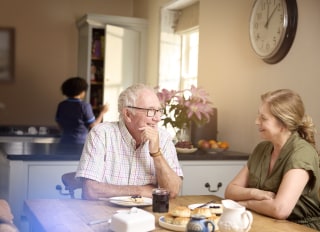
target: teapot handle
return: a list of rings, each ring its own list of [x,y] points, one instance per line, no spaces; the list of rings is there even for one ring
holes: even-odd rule
[[[253,219],[252,213],[250,211],[246,210],[247,211],[243,212],[242,216],[242,220],[246,218],[245,217],[248,219],[248,223],[245,229],[246,232],[250,230]]]
[[[210,231],[214,232],[215,230],[215,226],[214,222],[210,220],[206,220],[205,223],[205,224],[208,229],[208,224],[211,224],[212,226],[212,230]]]

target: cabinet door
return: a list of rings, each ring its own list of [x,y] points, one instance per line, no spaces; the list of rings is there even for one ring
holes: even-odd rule
[[[139,61],[140,45],[139,32],[127,28],[110,25],[107,25],[105,34],[106,38],[105,47],[105,61],[104,68],[105,66],[104,79],[104,102],[109,103],[109,111],[106,115],[108,121],[116,121],[119,119],[118,112],[118,95],[127,87],[139,81]]]
[[[210,162],[199,164],[194,163],[190,162],[190,164],[184,162],[182,165],[184,176],[183,184],[181,194],[184,195],[206,195],[211,194],[216,195],[220,197],[224,197],[224,192],[227,185],[240,170],[243,166],[245,162],[234,163],[230,163],[226,162],[222,163],[210,163]],[[222,185],[217,192],[211,192],[204,186],[207,182],[210,186],[210,190],[216,190],[219,183],[223,184]]]
[[[75,164],[65,165],[67,164],[56,165],[44,164],[38,165],[34,164],[30,164],[28,168],[28,182],[27,197],[28,199],[47,198],[70,198],[70,196],[64,196],[60,194],[58,190],[56,190],[56,185],[61,185],[64,190],[64,186],[61,180],[61,176],[65,173],[70,172],[74,172],[77,168],[76,161]]]

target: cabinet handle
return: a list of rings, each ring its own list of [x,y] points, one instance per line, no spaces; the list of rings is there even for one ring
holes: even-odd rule
[[[56,185],[56,190],[59,191],[60,194],[63,195],[70,195],[70,193],[68,192],[63,192],[63,189],[61,185]]]
[[[209,189],[212,187],[210,185],[207,181],[207,184],[206,182],[204,186],[208,189],[209,192],[215,192],[219,191],[220,187],[222,187],[222,183],[220,181],[217,185],[217,188],[214,190]]]

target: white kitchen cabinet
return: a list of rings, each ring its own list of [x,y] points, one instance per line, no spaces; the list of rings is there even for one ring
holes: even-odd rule
[[[211,194],[216,195],[220,197],[224,197],[224,192],[227,185],[246,163],[246,161],[242,160],[229,161],[225,160],[201,160],[193,161],[180,161],[183,170],[184,176],[182,188],[181,195],[206,195]],[[211,190],[216,190],[219,183],[223,184],[222,185],[217,192],[209,192],[208,188],[204,187],[206,183],[209,183]]]
[[[60,162],[56,163],[51,161],[50,163],[46,162],[42,162],[30,163],[28,166],[28,174],[27,197],[28,199],[55,198],[70,198],[70,195],[62,195],[56,190],[56,186],[59,185],[64,189],[64,187],[61,181],[61,177],[64,173],[76,171],[78,162],[74,163],[64,162]]]
[[[56,189],[56,185],[61,185],[63,188],[63,184],[60,179],[63,173],[76,171],[79,161],[34,161],[12,160],[6,159],[5,155],[0,153],[0,198],[5,199],[9,202],[14,216],[14,222],[19,228],[21,232],[29,231],[27,223],[24,219],[23,208],[24,200],[38,198],[68,198],[71,196],[63,196]]]
[[[117,100],[121,91],[134,83],[145,83],[145,59],[147,39],[147,23],[145,19],[136,18],[94,14],[87,14],[77,22],[79,33],[78,75],[86,79],[89,84],[86,101],[90,102],[96,115],[100,112],[101,105],[109,103],[109,110],[107,115],[108,121],[118,120]]]

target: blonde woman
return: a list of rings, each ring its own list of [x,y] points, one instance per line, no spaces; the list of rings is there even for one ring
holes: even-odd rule
[[[247,208],[262,214],[278,219],[285,219],[320,230],[320,211],[319,188],[320,184],[319,163],[319,159],[318,154],[315,148],[314,131],[314,126],[310,118],[305,113],[304,105],[299,95],[291,90],[285,89],[281,89],[271,92],[267,92],[261,96],[261,103],[256,122],[261,138],[265,140],[257,145],[250,156],[247,164],[229,184],[226,189],[225,196],[227,198],[235,200]]]

